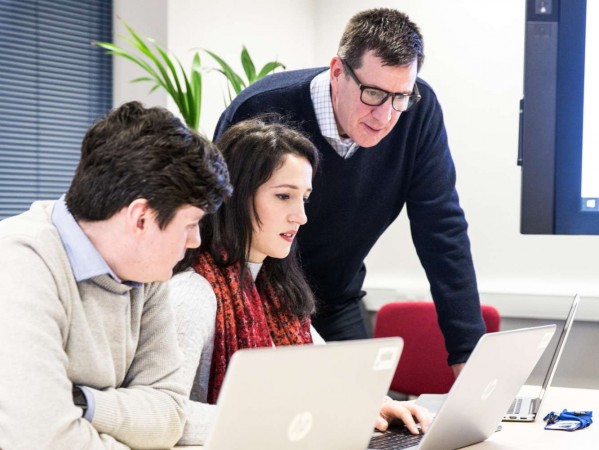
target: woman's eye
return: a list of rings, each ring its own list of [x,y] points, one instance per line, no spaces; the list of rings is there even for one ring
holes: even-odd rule
[[[276,197],[282,200],[287,200],[291,197],[287,194],[276,194]]]
[[[309,197],[304,197],[303,200],[304,204],[305,204],[309,203],[310,199]]]

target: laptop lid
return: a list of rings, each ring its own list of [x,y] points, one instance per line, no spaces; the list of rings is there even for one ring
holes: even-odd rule
[[[377,415],[396,368],[403,345],[402,338],[383,338],[331,343],[324,345],[312,345],[240,350],[234,354],[229,365],[218,401],[217,415],[205,446],[206,450],[257,449],[262,450],[268,448],[302,450],[324,449],[331,450],[363,450],[367,447]]]
[[[534,421],[541,406],[546,392],[552,381],[564,347],[574,320],[574,318],[580,299],[577,293],[573,299],[570,309],[560,333],[549,364],[546,369],[544,379],[537,396],[526,396],[520,395],[516,397],[508,410],[504,415],[503,421],[522,421],[527,422]]]
[[[507,409],[545,350],[555,332],[555,324],[538,327],[528,328],[485,334],[480,339],[462,371],[452,387],[429,429],[417,448],[423,450],[454,449],[480,442],[491,436]]]
[[[579,294],[575,294],[574,298],[560,335],[553,355],[543,382],[541,386],[541,390],[538,398],[542,399],[546,390],[550,385],[553,379],[567,339],[569,335],[580,300]]]

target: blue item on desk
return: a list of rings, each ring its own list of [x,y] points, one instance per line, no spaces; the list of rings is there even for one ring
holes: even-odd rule
[[[552,411],[545,416],[543,420],[547,421],[546,429],[551,430],[574,431],[578,429],[585,428],[592,424],[592,411],[568,411],[565,409],[559,414]]]

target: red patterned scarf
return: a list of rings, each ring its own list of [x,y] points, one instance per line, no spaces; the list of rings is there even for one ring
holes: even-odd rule
[[[282,313],[278,310],[281,304],[280,298],[266,278],[263,268],[259,273],[257,281],[261,288],[260,293],[247,270],[245,274],[248,278],[242,290],[241,285],[239,263],[223,267],[218,266],[210,254],[202,252],[194,269],[210,283],[216,296],[217,307],[215,327],[214,344],[207,402],[214,405],[218,397],[230,358],[238,349],[287,345],[298,345],[312,342],[310,331],[310,317],[300,318],[291,314]]]

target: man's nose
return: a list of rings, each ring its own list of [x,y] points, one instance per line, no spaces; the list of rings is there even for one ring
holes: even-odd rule
[[[378,106],[374,107],[372,114],[376,119],[382,123],[386,123],[391,120],[395,111],[392,106],[392,99],[390,96],[384,103]]]

